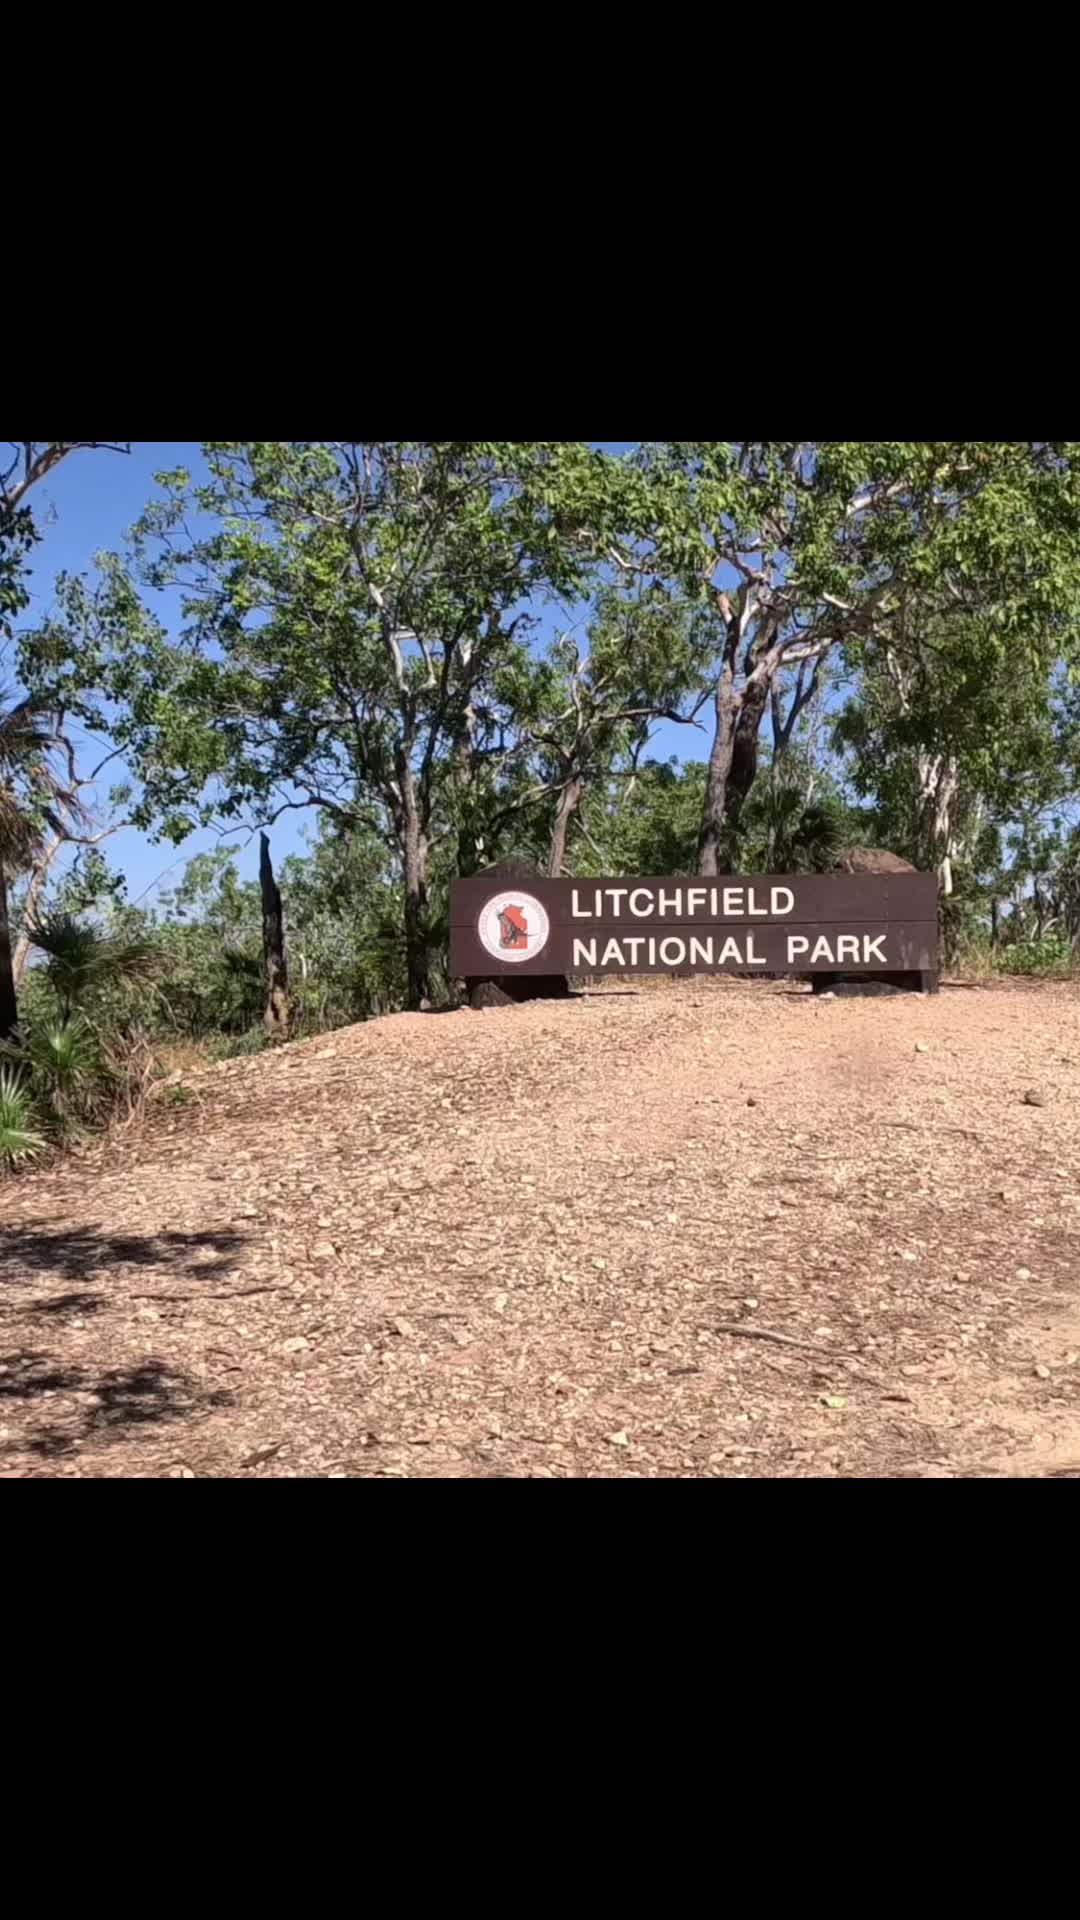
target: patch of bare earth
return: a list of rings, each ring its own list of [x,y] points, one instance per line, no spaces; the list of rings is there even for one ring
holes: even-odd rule
[[[193,1077],[189,1104],[163,1103],[140,1139],[0,1189],[0,1472],[10,1476],[948,1476],[1080,1473],[1080,995],[1074,987],[945,991],[938,1000],[817,1001],[792,987],[693,981],[496,1013],[395,1018]]]

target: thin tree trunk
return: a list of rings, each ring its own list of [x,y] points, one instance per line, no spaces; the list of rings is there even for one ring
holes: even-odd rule
[[[414,1011],[422,1010],[431,1000],[429,957],[429,933],[427,915],[427,842],[421,823],[412,773],[405,757],[401,755],[398,768],[399,784],[403,810],[404,902],[408,1007]]]
[[[738,699],[734,684],[734,661],[730,659],[725,662],[716,695],[716,727],[707,775],[704,811],[698,850],[698,871],[703,876],[714,877],[720,873],[720,859],[725,833],[728,786],[733,761],[738,713]]]
[[[764,681],[749,686],[744,694],[737,718],[731,767],[729,775],[726,814],[729,835],[737,830],[743,808],[756,780],[759,762],[760,731],[768,703],[770,682]]]
[[[57,853],[64,842],[58,835],[43,851],[33,869],[28,885],[23,909],[22,926],[14,949],[13,970],[14,983],[17,991],[21,987],[31,948],[29,929],[34,923],[38,906],[47,881],[50,868]]]
[[[726,663],[716,694],[716,731],[707,774],[705,808],[699,845],[698,868],[702,876],[713,877],[727,868],[727,850],[758,772],[760,730],[769,700],[771,677],[751,683],[741,696],[735,691],[733,662]]]
[[[923,827],[930,858],[939,876],[943,894],[948,898],[954,891],[953,868],[954,852],[954,810],[959,790],[959,770],[955,759],[944,755],[931,755],[924,752],[918,757],[918,772],[923,818]]]
[[[579,775],[574,775],[562,791],[551,837],[548,872],[552,878],[562,878],[565,861],[569,827],[577,811],[584,793],[584,779]]]
[[[993,896],[990,903],[991,915],[991,945],[993,949],[998,949],[1000,936],[1000,901],[997,896]]]
[[[454,780],[463,817],[457,833],[457,875],[461,878],[469,877],[479,872],[484,863],[484,842],[478,835],[470,804],[470,793],[474,777],[474,740],[475,716],[470,706],[466,716],[466,731],[456,750],[454,765]]]
[[[18,1006],[12,960],[6,869],[0,862],[0,1038],[9,1038],[17,1026],[18,1016]]]
[[[267,1000],[263,1023],[273,1039],[288,1040],[293,1020],[293,1004],[289,993],[282,898],[273,871],[268,837],[264,832],[260,837],[260,883],[262,900],[263,944]]]

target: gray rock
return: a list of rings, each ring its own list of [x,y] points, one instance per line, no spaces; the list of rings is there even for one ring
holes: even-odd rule
[[[840,851],[833,864],[833,871],[851,874],[864,874],[876,875],[918,871],[911,863],[886,850],[854,847]]]

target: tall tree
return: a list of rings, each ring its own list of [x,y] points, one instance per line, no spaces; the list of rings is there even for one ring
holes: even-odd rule
[[[46,827],[79,803],[53,762],[58,749],[67,745],[58,736],[54,719],[37,703],[27,698],[0,709],[0,1039],[9,1036],[17,1025],[18,1013],[9,916],[9,891],[11,878],[30,867],[40,852]]]
[[[834,727],[835,744],[845,754],[855,792],[875,805],[887,842],[925,868],[938,871],[945,898],[953,894],[958,867],[970,863],[986,829],[1037,816],[1075,789],[1079,754],[1077,720],[1058,650],[1071,650],[1071,636],[1049,629],[1023,646],[985,614],[928,615],[909,605],[884,639],[875,637],[857,650],[857,686]]]
[[[267,826],[287,810],[315,806],[346,824],[384,833],[400,864],[410,1003],[419,1006],[430,993],[429,883],[432,851],[457,829],[461,776],[506,758],[497,682],[522,656],[530,598],[548,592],[577,597],[595,561],[596,532],[614,512],[621,468],[583,443],[333,443],[208,443],[204,449],[210,480],[195,488],[185,472],[163,477],[163,498],[149,508],[138,531],[137,562],[143,583],[184,593],[184,630],[174,638],[143,604],[129,576],[114,563],[96,594],[71,581],[62,590],[64,618],[23,662],[34,684],[48,684],[67,705],[104,714],[142,784],[142,818],[177,840],[208,817]]]
[[[61,737],[63,720],[53,701],[34,698],[16,703],[0,720],[0,1037],[11,1032],[17,1020],[16,986],[27,956],[24,944],[17,965],[12,953],[8,898],[10,877],[35,861],[47,865],[82,813],[70,747]],[[10,639],[17,617],[30,604],[25,569],[38,536],[26,496],[73,451],[106,447],[129,453],[131,443],[29,443],[1,443],[8,451],[0,456],[0,640]],[[55,776],[51,756],[61,746],[68,760],[68,781]]]
[[[682,607],[653,582],[628,587],[622,582],[601,587],[589,620],[557,637],[547,652],[535,660],[528,685],[520,688],[516,704],[517,753],[530,772],[532,785],[523,797],[512,791],[508,806],[536,805],[547,824],[546,867],[553,878],[564,874],[572,831],[578,826],[583,834],[582,805],[593,790],[633,779],[659,722],[691,727],[709,695],[701,690],[713,645],[709,611]]]
[[[895,636],[910,594],[942,614],[978,609],[991,615],[997,632],[1018,650],[1062,629],[1072,618],[1080,582],[1080,443],[654,443],[642,450],[636,538],[614,547],[611,558],[624,571],[663,575],[693,600],[712,602],[724,623],[715,681],[715,725],[699,848],[700,871],[714,875],[727,858],[730,835],[757,774],[761,725],[777,684],[792,673],[807,673],[832,651]]]

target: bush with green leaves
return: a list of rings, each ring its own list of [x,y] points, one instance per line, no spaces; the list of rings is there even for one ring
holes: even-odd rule
[[[1051,933],[1039,938],[1024,939],[1001,947],[995,952],[994,963],[998,972],[1020,976],[1068,976],[1078,968],[1078,957],[1071,941],[1065,933]]]
[[[20,1000],[20,1026],[0,1046],[14,1142],[21,1128],[33,1137],[35,1154],[49,1141],[60,1146],[120,1115],[129,1116],[140,1106],[153,1074],[152,1056],[139,1014],[139,1004],[161,967],[161,953],[152,941],[92,926],[62,912],[44,917],[29,928],[31,944],[40,962],[31,970]],[[10,1166],[18,1163],[11,1149],[5,1155]]]

